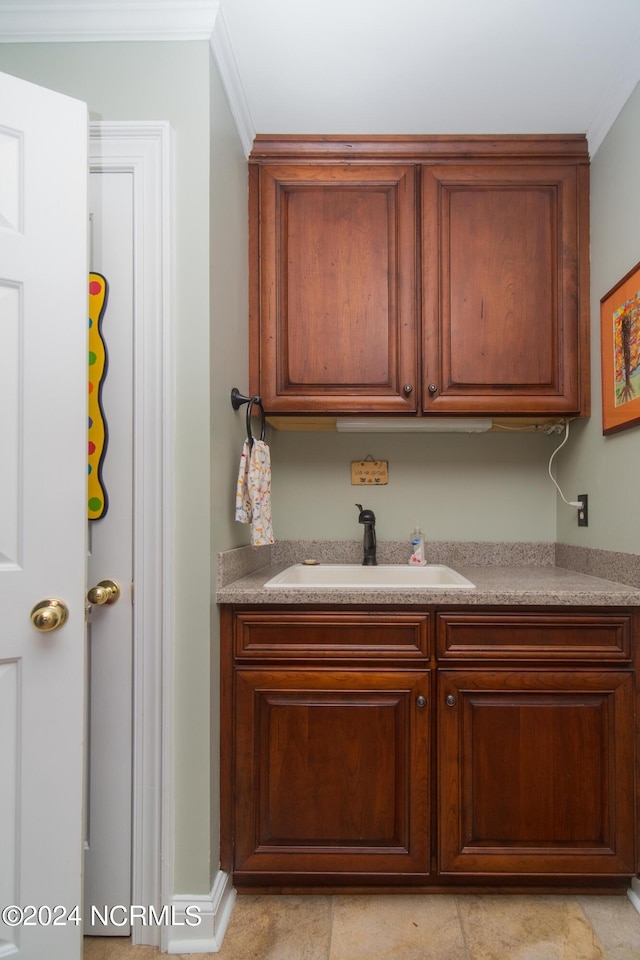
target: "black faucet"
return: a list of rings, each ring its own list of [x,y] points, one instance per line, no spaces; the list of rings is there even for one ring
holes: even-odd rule
[[[363,546],[364,552],[363,565],[377,565],[376,550],[375,515],[372,510],[364,509],[361,504],[355,504],[359,511],[359,522],[364,525]]]

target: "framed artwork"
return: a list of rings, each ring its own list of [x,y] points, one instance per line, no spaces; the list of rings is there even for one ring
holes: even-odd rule
[[[640,263],[638,263],[600,300],[601,334],[603,434],[610,434],[640,423]]]

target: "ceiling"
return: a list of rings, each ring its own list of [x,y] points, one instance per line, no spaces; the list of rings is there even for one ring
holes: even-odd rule
[[[640,78],[640,0],[323,0],[322,4],[299,0],[0,0],[0,40],[46,40],[197,39],[208,36],[224,63],[223,76],[244,124],[244,143],[256,133],[333,133],[344,134],[587,133],[593,154]],[[213,40],[214,23],[223,23],[216,45]]]
[[[616,83],[624,82],[624,71],[632,74],[626,98],[640,78],[640,0],[325,0],[321,3],[307,3],[302,0],[222,0],[222,7],[255,130],[268,133],[586,133],[597,122]]]

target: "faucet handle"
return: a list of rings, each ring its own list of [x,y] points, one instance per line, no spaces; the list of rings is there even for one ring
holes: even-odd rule
[[[355,504],[360,512],[359,518],[359,522],[363,524],[368,523],[375,523],[375,515],[373,511],[369,509],[364,509],[361,504]]]

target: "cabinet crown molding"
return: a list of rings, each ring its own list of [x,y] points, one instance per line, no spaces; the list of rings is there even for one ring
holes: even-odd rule
[[[583,134],[550,135],[392,135],[276,135],[258,134],[254,139],[250,160],[257,163],[281,159],[299,162],[306,160],[327,159],[347,160],[353,158],[365,160],[440,161],[450,159],[496,160],[503,159],[527,161],[545,159],[553,159],[589,163],[588,141]]]

